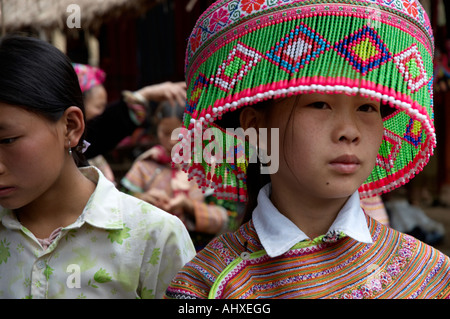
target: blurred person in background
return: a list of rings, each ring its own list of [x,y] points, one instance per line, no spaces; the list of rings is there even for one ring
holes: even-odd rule
[[[75,70],[77,74],[81,90],[83,94],[83,99],[85,107],[85,111],[86,121],[89,121],[103,113],[107,104],[107,92],[103,85],[106,75],[104,71],[98,68],[92,66],[81,64],[73,64]],[[100,169],[105,176],[109,180],[113,182],[115,181],[114,174],[110,166],[102,154],[100,154],[88,160],[89,164]]]
[[[187,228],[197,250],[203,247],[215,236],[229,230],[230,225],[237,224],[232,222],[237,215],[235,209],[228,206],[228,210],[220,205],[205,203],[205,195],[195,182],[188,179],[188,175],[177,165],[172,165],[171,154],[172,147],[179,141],[171,139],[172,132],[176,129],[181,127],[185,103],[173,105],[166,100],[159,105],[154,118],[159,144],[154,146],[139,156],[121,182],[124,187],[133,195],[179,217]]]
[[[115,148],[121,140],[130,135],[140,126],[144,124],[146,118],[150,116],[156,103],[166,99],[170,104],[180,103],[184,103],[186,86],[184,82],[166,82],[158,84],[146,86],[135,92],[127,91],[123,91],[123,98],[108,104],[108,97],[107,92],[103,84],[105,80],[106,76],[105,72],[99,68],[83,64],[73,63],[74,68],[77,74],[85,105],[86,110],[87,132],[87,140],[90,144],[89,148],[85,152],[90,164],[100,169],[109,180],[114,181],[115,177],[112,169],[105,159],[103,155]]]

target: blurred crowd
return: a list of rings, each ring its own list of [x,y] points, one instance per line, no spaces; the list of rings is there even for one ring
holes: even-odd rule
[[[184,82],[167,82],[147,86],[133,92],[124,90],[121,99],[108,104],[108,94],[103,84],[106,79],[106,73],[97,67],[74,63],[74,67],[78,77],[84,100],[87,125],[87,141],[92,144],[85,153],[90,164],[100,169],[107,178],[115,184],[117,188],[136,197],[152,204],[180,218],[188,230],[197,250],[201,249],[214,237],[224,232],[236,230],[240,223],[242,209],[240,203],[216,199],[212,191],[204,193],[193,180],[189,180],[187,174],[177,165],[172,164],[171,149],[179,141],[171,139],[172,132],[181,126],[186,102],[186,86]],[[111,152],[118,149],[127,149],[129,153],[125,172],[115,172],[106,158]]]

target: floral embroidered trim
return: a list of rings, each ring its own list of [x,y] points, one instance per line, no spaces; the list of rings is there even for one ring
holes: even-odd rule
[[[362,299],[373,298],[388,287],[402,272],[409,262],[411,257],[417,246],[416,240],[412,237],[408,235],[403,235],[403,239],[401,245],[396,254],[384,269],[380,270],[379,266],[373,265],[369,266],[367,270],[372,272],[364,284],[360,285],[355,289],[350,290],[335,297],[335,299]]]
[[[203,22],[192,34],[189,41],[189,57],[196,52],[198,48],[215,36],[219,32],[232,26],[237,20],[246,18],[270,11],[271,7],[276,6],[278,1],[272,0],[267,0],[267,4],[264,0],[241,0],[239,5],[239,1],[219,2],[217,6],[210,6],[211,9],[202,14],[198,20]],[[406,0],[401,1],[383,0],[381,4],[375,4],[376,8],[381,8],[396,15],[402,15],[410,21],[421,28],[428,37],[433,38],[431,25],[429,20],[422,7],[417,5],[416,1]],[[299,7],[299,10],[307,10],[308,5],[320,6],[320,1],[290,0],[283,0],[285,8],[291,8]],[[343,12],[347,10],[348,1],[335,1],[334,6],[338,6]],[[374,11],[374,7],[370,6],[373,1],[368,1],[364,3],[368,7],[360,9],[369,14],[370,10]],[[328,10],[330,10],[330,5],[328,5]]]
[[[340,231],[334,230],[326,233],[321,239],[324,243],[332,243],[336,242],[347,235],[344,233]]]
[[[246,260],[239,258],[233,261],[217,278],[209,294],[209,298],[222,298],[228,283],[232,281],[235,277],[239,275],[243,269],[250,265],[256,265],[272,259],[263,250],[250,255]],[[280,258],[292,257],[305,255],[322,250],[331,244],[323,241],[323,238],[331,239],[342,238],[343,233],[330,232],[330,236],[317,237],[314,241],[302,242],[296,245],[289,251],[284,254]],[[319,278],[324,275],[336,272],[352,263],[363,255],[370,248],[370,244],[366,246],[346,261],[333,267],[322,271],[303,274],[284,279],[283,284],[292,283]],[[274,282],[262,284],[256,283],[251,286],[250,290],[243,293],[239,298],[248,298],[257,291],[262,290],[269,290],[281,284]],[[373,237],[374,242],[380,236],[381,228],[378,224]]]

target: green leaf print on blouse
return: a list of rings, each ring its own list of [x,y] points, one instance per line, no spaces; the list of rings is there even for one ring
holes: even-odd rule
[[[130,237],[129,230],[130,232],[130,228],[124,226],[124,228],[119,230],[108,230],[109,234],[108,237],[111,241],[111,243],[117,242],[117,243],[121,245],[123,244],[123,240],[128,238]]]
[[[139,203],[141,207],[141,210],[142,214],[146,214],[152,211],[153,209],[153,207],[147,203],[143,202],[144,203]]]
[[[161,253],[160,250],[160,248],[155,248],[152,252],[152,254],[150,258],[149,263],[153,265],[157,265],[159,261]]]
[[[106,283],[112,281],[112,278],[110,274],[106,272],[106,270],[102,268],[100,268],[94,275],[94,276],[93,280],[97,283],[101,284]],[[98,286],[93,283],[91,279],[88,281],[88,285],[94,288],[98,288]]]
[[[45,275],[47,280],[49,280],[50,277],[53,273],[54,269],[52,268],[51,268],[47,263],[46,268],[44,271],[44,275]]]
[[[143,289],[140,297],[143,299],[154,299],[155,297],[155,293],[154,295],[153,289],[147,289],[145,286]]]
[[[1,241],[0,242],[0,263],[1,265],[4,261],[5,265],[7,261],[10,256],[10,253],[9,248],[10,242],[7,242],[5,237],[5,239]]]

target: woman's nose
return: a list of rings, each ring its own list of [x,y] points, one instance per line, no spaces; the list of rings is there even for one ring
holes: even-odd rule
[[[6,167],[0,159],[0,175],[4,174],[6,171]]]
[[[336,129],[335,134],[335,138],[337,142],[344,143],[358,143],[360,139],[360,131],[358,127],[358,124],[356,120],[353,115],[347,114],[343,114],[340,118],[336,123],[338,123]]]

